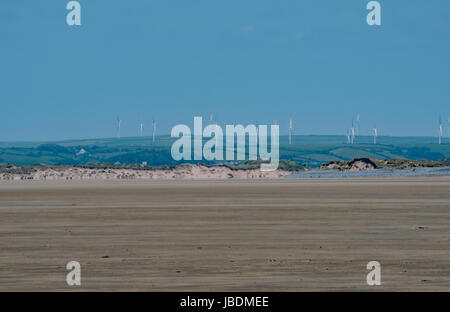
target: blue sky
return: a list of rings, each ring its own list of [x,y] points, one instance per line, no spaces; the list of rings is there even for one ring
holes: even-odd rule
[[[215,114],[220,123],[270,123],[277,119],[281,126],[281,133],[287,133],[288,120],[292,115],[296,134],[344,134],[354,115],[361,115],[361,134],[368,133],[376,124],[380,135],[437,135],[439,113],[445,121],[450,115],[450,0],[410,0],[382,1],[382,27],[371,27],[366,24],[366,0],[182,0],[80,0],[82,8],[82,26],[70,28],[66,23],[66,0],[1,0],[0,8],[0,141],[77,139],[115,136],[115,121],[118,115],[123,121],[122,136],[135,136],[138,132],[138,124],[142,120],[149,135],[151,119],[156,118],[160,133],[169,133],[172,126],[179,123],[193,124],[193,116]]]

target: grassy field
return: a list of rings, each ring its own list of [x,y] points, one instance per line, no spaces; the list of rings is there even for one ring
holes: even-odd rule
[[[9,163],[23,165],[29,165],[41,163],[48,164],[68,164],[72,165],[101,162],[126,164],[147,162],[149,166],[176,165],[180,163],[173,160],[170,153],[170,149],[174,140],[168,136],[159,136],[154,144],[150,137],[113,138],[51,142],[0,142],[0,163]],[[286,136],[280,138],[280,158],[294,161],[312,167],[336,160],[349,160],[362,157],[380,159],[395,159],[399,158],[437,160],[450,157],[450,139],[445,139],[441,145],[437,145],[437,138],[427,137],[379,137],[377,146],[373,144],[371,137],[357,137],[355,145],[347,145],[345,136],[295,136],[292,145],[288,145]],[[83,154],[78,154],[83,148],[87,152]]]

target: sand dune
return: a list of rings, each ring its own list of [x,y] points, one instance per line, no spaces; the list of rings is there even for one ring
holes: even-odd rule
[[[182,179],[260,179],[270,179],[279,178],[292,172],[281,170],[277,170],[269,172],[264,172],[259,169],[249,169],[243,170],[231,169],[225,166],[214,166],[210,167],[200,164],[190,165],[192,164],[184,164],[172,169],[159,169],[147,170],[125,169],[94,169],[66,166],[45,166],[33,168],[32,172],[26,173],[0,173],[0,180],[96,180],[115,180],[154,179],[159,180]]]

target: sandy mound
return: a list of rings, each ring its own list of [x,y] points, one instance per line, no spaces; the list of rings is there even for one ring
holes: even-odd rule
[[[231,169],[225,166],[214,166],[210,167],[200,164],[190,165],[192,164],[185,164],[172,169],[157,169],[149,170],[127,169],[92,169],[73,167],[41,167],[32,172],[24,173],[4,173],[0,174],[0,180],[103,180],[126,179],[221,179],[258,179],[262,178],[267,179],[277,179],[292,172],[282,170],[278,170],[270,172],[264,172],[259,169],[253,169],[239,170]]]
[[[347,171],[361,171],[372,170],[377,168],[377,165],[371,160],[367,158],[359,158],[361,159],[356,159],[348,163],[348,165],[342,170]]]
[[[373,170],[377,168],[377,165],[371,160],[367,158],[359,158],[348,162],[340,161],[333,161],[326,165],[320,167],[323,169],[337,169],[341,171],[362,171]]]

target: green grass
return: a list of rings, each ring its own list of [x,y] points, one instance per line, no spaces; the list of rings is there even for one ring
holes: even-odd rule
[[[173,160],[171,156],[171,146],[174,140],[168,136],[159,136],[154,144],[151,137],[109,138],[52,142],[0,142],[0,163],[9,163],[21,165],[42,164],[52,165],[56,164],[79,165],[91,163],[117,163],[125,164],[146,162],[150,166],[175,166],[181,163]],[[313,167],[335,160],[343,161],[363,157],[381,159],[398,159],[402,158],[416,160],[423,159],[427,160],[450,159],[450,139],[446,138],[441,145],[437,145],[437,138],[427,137],[379,137],[377,145],[372,144],[372,137],[357,137],[355,145],[347,145],[345,136],[295,136],[292,145],[287,144],[288,140],[287,136],[280,137],[280,158]],[[76,154],[83,147],[88,153],[78,156]],[[200,161],[208,165],[215,163],[211,162]]]

